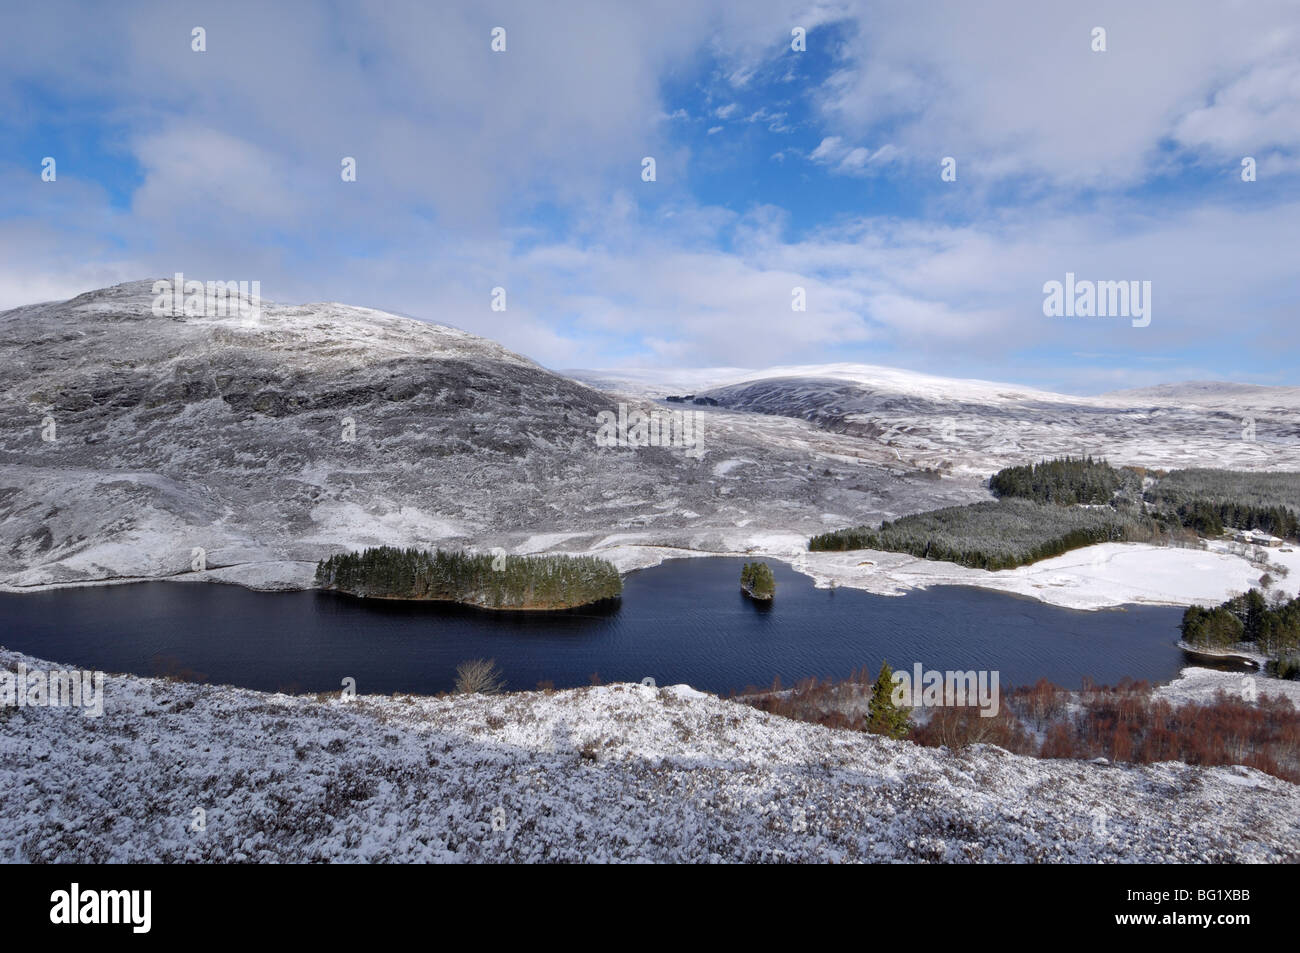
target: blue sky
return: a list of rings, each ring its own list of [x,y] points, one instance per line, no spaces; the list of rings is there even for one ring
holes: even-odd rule
[[[456,325],[491,337],[552,367],[707,367],[851,361],[1010,381],[1083,393],[1195,378],[1299,385],[1296,308],[1300,279],[1300,4],[1275,2],[1028,3],[895,3],[668,0],[650,6],[614,3],[43,4],[9,12],[0,39],[0,307],[66,297],[114,282],[181,272],[202,279],[261,280],[264,296],[281,301],[342,300]],[[1139,328],[1123,317],[1046,318],[1042,286],[1070,271],[1082,278],[1152,282],[1152,323]],[[340,179],[343,156],[357,159],[357,182]],[[956,159],[957,181],[940,180],[942,157]],[[1241,181],[1242,157],[1257,161],[1257,181]],[[506,28],[506,51],[489,49],[493,27]],[[642,181],[642,157],[655,157],[657,181]],[[57,180],[41,181],[43,157],[56,158]],[[805,288],[807,311],[791,311],[792,288]],[[791,50],[791,28],[806,29],[806,51]],[[507,311],[489,308],[496,286],[507,289]],[[206,51],[191,49],[194,27],[206,30]],[[1106,29],[1106,51],[1093,51],[1093,28]]]

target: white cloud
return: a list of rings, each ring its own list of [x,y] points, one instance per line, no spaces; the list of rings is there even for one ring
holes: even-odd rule
[[[810,157],[815,161],[828,161],[832,155],[840,155],[843,151],[843,140],[839,137],[825,137],[813,151]]]
[[[1300,147],[1300,61],[1290,59],[1256,67],[1216,92],[1210,105],[1188,112],[1175,124],[1174,137],[1188,147],[1206,147],[1219,154],[1247,155],[1278,147],[1293,149]]]
[[[1136,4],[1109,0],[1084,6],[1000,0],[978,4],[948,0],[934,3],[860,6],[841,66],[823,85],[818,99],[832,138],[877,138],[883,130],[900,150],[921,160],[956,155],[969,175],[1030,177],[1060,185],[1120,189],[1144,180],[1158,164],[1157,149],[1170,137],[1184,145],[1226,151],[1269,145],[1293,146],[1300,137],[1300,94],[1294,48],[1300,33],[1300,5],[1273,0],[1231,5],[1164,0]],[[1104,23],[1108,33],[1108,52],[1091,52],[1090,30]]]
[[[69,102],[111,102],[100,118],[137,160],[144,178],[126,212],[61,161],[59,182],[44,191],[32,168],[5,174],[6,200],[19,211],[0,224],[0,307],[178,269],[201,276],[259,278],[268,297],[287,300],[337,299],[415,314],[481,332],[554,366],[604,363],[600,356],[638,342],[659,360],[756,365],[842,354],[931,361],[935,371],[978,361],[1018,378],[1017,354],[1043,348],[1131,355],[1135,364],[1215,341],[1244,356],[1294,353],[1296,205],[1186,208],[1135,199],[1126,190],[1163,167],[1169,144],[1208,162],[1256,154],[1262,177],[1296,173],[1300,146],[1300,7],[1266,0],[1240,5],[1104,2],[1087,7],[1023,2],[799,5],[772,0],[553,8],[519,0],[495,11],[510,30],[508,53],[490,53],[486,22],[470,4],[385,3],[383,13],[303,4],[137,5],[130,20],[108,7],[20,6],[0,35],[0,109],[19,117],[29,83]],[[967,226],[863,215],[848,203],[834,225],[789,237],[791,216],[766,204],[738,212],[699,203],[688,190],[697,157],[671,135],[687,111],[664,104],[663,79],[695,66],[703,50],[716,57],[714,115],[789,132],[799,90],[782,85],[779,99],[741,111],[787,74],[788,23],[807,25],[812,42],[832,37],[812,28],[850,16],[836,40],[830,77],[810,92],[817,110],[812,164],[849,176],[907,175],[908,165],[957,156],[962,186],[945,194]],[[1049,322],[1041,316],[1041,284],[1070,270],[1095,277],[1152,279],[1156,291],[1153,325],[1142,333],[1120,324]],[[983,205],[980,188],[1009,175],[1017,186],[1015,202]],[[1091,54],[1087,35],[1096,22],[1108,25],[1110,51]],[[487,292],[498,283],[509,288],[510,311],[490,312]],[[208,53],[189,51],[190,26],[208,27]],[[640,182],[641,156],[657,157],[659,181]],[[339,160],[357,157],[359,182],[341,183]],[[791,287],[807,289],[808,313],[790,312]],[[800,155],[807,146],[794,137],[771,160]],[[1098,189],[1087,207],[1073,203],[1074,188]],[[755,204],[786,199],[756,190]]]
[[[816,163],[828,166],[842,174],[872,174],[884,166],[900,158],[900,150],[891,144],[886,144],[874,150],[861,146],[849,146],[841,137],[828,137],[823,139],[810,155],[810,159]]]

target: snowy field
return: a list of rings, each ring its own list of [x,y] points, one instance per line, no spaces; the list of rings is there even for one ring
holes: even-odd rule
[[[102,719],[59,708],[0,709],[0,861],[102,862],[443,861],[1178,862],[1300,862],[1300,788],[1245,767],[1199,768],[1173,763],[1139,767],[1023,758],[986,745],[955,753],[787,720],[682,687],[623,684],[558,692],[448,698],[360,697],[349,703],[113,675],[107,679]],[[0,649],[0,666],[50,669],[49,664]]]
[[[942,585],[968,585],[1031,597],[1056,606],[1078,609],[1099,609],[1131,604],[1166,605],[1216,605],[1259,584],[1262,571],[1241,557],[1222,551],[1161,547],[1135,543],[1105,543],[1077,550],[1027,566],[994,572],[921,559],[905,554],[864,550],[845,552],[806,552],[793,557],[792,566],[812,576],[819,587],[838,586],[863,589],[879,594],[901,594],[911,589]],[[1295,597],[1300,579],[1300,572],[1277,581],[1275,588]],[[1270,554],[1271,561],[1295,563],[1295,554]]]

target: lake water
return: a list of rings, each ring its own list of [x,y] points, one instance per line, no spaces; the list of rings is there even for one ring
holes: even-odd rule
[[[777,580],[777,595],[769,608],[750,601],[739,592],[740,558],[679,559],[626,576],[623,599],[612,606],[555,613],[497,613],[454,606],[366,601],[329,593],[259,593],[233,586],[160,582],[0,596],[0,646],[71,666],[137,674],[200,673],[210,682],[265,690],[336,691],[345,676],[354,677],[359,693],[432,693],[452,688],[456,664],[470,658],[495,658],[512,689],[532,689],[543,679],[559,688],[590,684],[592,672],[607,682],[653,679],[660,685],[682,683],[720,693],[769,684],[778,674],[786,685],[806,676],[843,678],[864,665],[875,671],[883,658],[896,668],[1000,670],[1002,686],[1031,683],[1042,677],[1075,689],[1085,675],[1110,685],[1127,676],[1155,681],[1172,679],[1188,661],[1176,645],[1181,608],[1144,607],[1088,612],[1060,609],[1019,597],[964,587],[944,587],[890,598],[847,589],[819,590],[783,563],[770,562]]]

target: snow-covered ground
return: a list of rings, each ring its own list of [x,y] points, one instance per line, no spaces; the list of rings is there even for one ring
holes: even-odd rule
[[[1294,862],[1300,859],[1300,787],[1243,767],[1201,768],[1173,763],[1141,767],[1024,758],[984,745],[953,753],[784,719],[688,689],[625,684],[557,692],[447,698],[363,697],[347,702],[112,675],[106,680],[103,718],[59,708],[0,709],[0,861],[127,862],[172,861],[519,861]],[[52,665],[0,649],[0,666],[49,670]]]
[[[1234,672],[1196,667],[1187,667],[1182,670],[1178,679],[1156,688],[1154,692],[1155,697],[1164,699],[1175,705],[1212,703],[1219,692],[1234,698],[1241,698],[1247,681],[1260,697],[1281,697],[1287,699],[1300,711],[1300,682],[1264,677],[1249,673]]]
[[[1216,605],[1259,584],[1262,571],[1242,558],[1223,552],[1132,543],[1106,543],[1073,551],[1023,567],[995,572],[922,559],[904,554],[864,550],[848,552],[805,552],[792,559],[793,567],[812,576],[819,587],[831,585],[863,589],[880,594],[902,594],[910,589],[942,585],[968,585],[1023,595],[1065,608],[1096,609],[1132,604],[1187,605],[1195,604]],[[1300,579],[1300,572],[1277,581],[1274,588],[1295,596]]]

